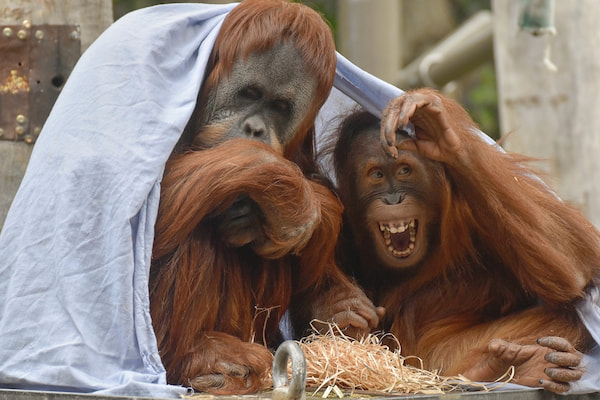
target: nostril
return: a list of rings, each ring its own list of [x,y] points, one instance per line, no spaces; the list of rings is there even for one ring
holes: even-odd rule
[[[265,131],[261,129],[257,129],[253,131],[253,135],[255,138],[259,138],[263,136],[264,132]]]
[[[252,124],[247,122],[243,124],[243,132],[248,136],[254,136],[255,132],[255,130]]]
[[[262,138],[265,134],[266,130],[265,125],[262,119],[256,116],[252,116],[244,121],[243,128],[243,132],[245,135],[254,139],[258,139]]]
[[[401,203],[403,201],[404,197],[402,194],[398,193],[389,193],[382,197],[382,199],[383,203],[387,205],[392,205]]]

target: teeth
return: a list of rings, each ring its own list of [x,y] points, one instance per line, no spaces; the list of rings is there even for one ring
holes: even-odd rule
[[[394,256],[401,257],[405,257],[411,254],[415,247],[416,237],[416,231],[415,229],[416,225],[415,220],[412,220],[408,223],[404,222],[399,224],[386,224],[380,223],[379,228],[382,233],[385,243],[389,250]],[[392,246],[391,237],[392,234],[401,233],[405,232],[408,228],[409,232],[409,244],[407,249],[401,251],[397,250]]]
[[[398,225],[394,224],[384,224],[380,223],[379,226],[380,231],[385,233],[386,232],[392,233],[392,234],[405,232],[408,229],[414,229],[415,227],[415,221],[413,220],[409,223],[402,223]],[[411,234],[413,233],[411,230]]]
[[[398,251],[392,248],[392,249],[389,250],[391,251],[393,255],[401,257],[405,257],[411,254],[414,248],[414,246],[411,248],[407,249],[403,251]]]
[[[386,244],[387,245],[391,247],[391,236],[390,232],[386,230],[386,231],[383,232],[383,236]]]
[[[400,225],[385,225],[380,223],[379,228],[382,232],[388,231],[393,234],[398,233],[402,233],[406,231],[410,227],[414,228],[414,221],[413,221],[409,224],[403,223]]]

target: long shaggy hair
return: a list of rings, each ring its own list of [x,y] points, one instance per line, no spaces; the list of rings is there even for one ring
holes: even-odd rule
[[[231,335],[224,341],[234,347],[241,342],[255,341],[268,346],[274,345],[279,339],[278,323],[293,297],[307,291],[317,291],[334,278],[347,281],[335,266],[334,255],[335,242],[340,228],[342,208],[336,197],[324,186],[306,179],[296,164],[278,155],[267,145],[247,139],[234,139],[208,150],[186,152],[172,157],[167,164],[162,184],[161,201],[156,225],[151,274],[151,313],[160,351],[170,382],[184,384],[198,376],[211,372],[209,360],[217,356],[215,350],[226,345],[209,338],[216,336]],[[264,247],[229,248],[221,241],[216,230],[214,217],[230,207],[240,194],[246,194],[261,208],[263,233],[271,244]],[[253,348],[262,358],[254,356],[256,374],[261,374],[270,367],[267,348]],[[239,391],[257,391],[259,387],[239,387],[227,386],[218,393],[235,393]],[[229,352],[237,364],[246,365],[248,355]],[[251,349],[245,348],[240,352],[248,353]]]

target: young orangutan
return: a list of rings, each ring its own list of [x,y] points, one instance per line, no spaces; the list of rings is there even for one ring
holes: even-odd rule
[[[392,100],[384,112],[382,122],[367,113],[354,114],[344,121],[334,153],[335,170],[339,183],[339,194],[345,208],[345,229],[340,245],[342,263],[364,288],[375,304],[385,307],[386,314],[378,328],[395,335],[402,347],[402,354],[419,356],[427,369],[436,369],[445,375],[461,374],[475,381],[492,381],[503,375],[511,365],[515,367],[514,383],[563,392],[582,376],[581,353],[589,349],[594,342],[574,310],[600,266],[600,234],[577,210],[561,200],[525,165],[525,157],[500,151],[478,136],[478,128],[461,106],[432,90],[422,88]],[[411,137],[398,130],[410,122],[415,126],[415,136]]]

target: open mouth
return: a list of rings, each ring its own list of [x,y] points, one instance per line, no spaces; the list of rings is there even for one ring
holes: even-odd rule
[[[402,258],[410,256],[415,248],[416,237],[418,226],[418,220],[413,219],[407,221],[391,223],[379,223],[379,227],[387,247],[390,252],[393,256]]]

